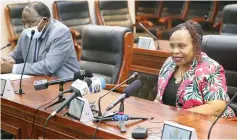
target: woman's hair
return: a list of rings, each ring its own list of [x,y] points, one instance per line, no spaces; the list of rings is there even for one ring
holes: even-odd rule
[[[178,30],[187,29],[190,34],[192,41],[192,43],[195,48],[196,57],[198,61],[198,63],[201,59],[201,47],[203,32],[201,25],[199,23],[192,21],[189,20],[184,23],[178,25],[173,28],[171,32],[170,36],[176,31]]]

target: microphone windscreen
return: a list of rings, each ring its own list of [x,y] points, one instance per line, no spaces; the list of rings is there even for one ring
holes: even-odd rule
[[[87,70],[85,70],[85,77],[89,77],[89,78],[93,77],[93,75],[91,71]]]
[[[105,79],[102,77],[100,77],[101,84],[101,88],[104,89],[105,89],[106,85]]]
[[[105,79],[104,78],[95,76],[96,77],[93,77],[89,78],[93,81],[92,82],[90,89],[90,92],[93,93],[99,93],[103,88],[104,90],[106,86]]]
[[[32,30],[31,32],[31,36],[34,36],[35,32],[35,30]]]
[[[74,80],[81,79],[79,80],[84,80],[85,76],[85,74],[84,74],[80,71],[74,73],[74,79],[73,77]]]
[[[87,84],[89,88],[91,86],[92,82],[93,81],[89,78],[87,76],[84,80]]]
[[[129,98],[127,97],[131,96],[132,93],[136,91],[142,87],[142,82],[139,80],[135,80],[135,81],[131,83],[128,87],[125,88],[124,93],[126,94],[126,98]]]

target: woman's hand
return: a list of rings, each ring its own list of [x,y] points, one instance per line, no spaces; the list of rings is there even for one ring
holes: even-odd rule
[[[194,107],[195,108],[186,109],[190,111],[199,113],[208,115],[217,116],[222,112],[226,105],[226,102],[223,100],[211,100],[213,101],[208,101],[206,104]]]

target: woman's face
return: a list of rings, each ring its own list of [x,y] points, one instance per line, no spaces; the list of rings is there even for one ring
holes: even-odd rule
[[[192,44],[192,40],[190,35],[187,29],[176,30],[171,36],[170,39],[171,55],[173,60],[176,64],[178,66],[187,66],[192,63],[193,60],[195,55],[194,56],[195,52],[194,47]]]

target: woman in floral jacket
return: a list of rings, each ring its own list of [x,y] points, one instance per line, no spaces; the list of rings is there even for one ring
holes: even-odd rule
[[[170,39],[171,55],[165,62],[161,69],[158,80],[158,92],[156,100],[162,103],[180,108],[187,109],[191,111],[209,115],[217,116],[222,112],[226,104],[230,100],[228,95],[226,94],[227,88],[225,76],[223,67],[200,50],[202,39],[203,32],[201,27],[198,23],[191,21],[187,21],[187,22],[180,24],[173,28]],[[233,110],[229,107],[225,112],[222,117],[230,117],[235,116]]]

